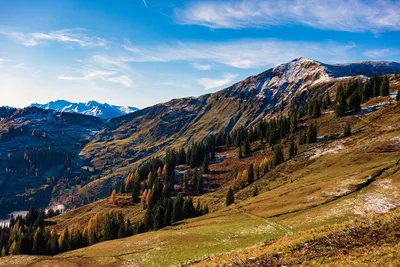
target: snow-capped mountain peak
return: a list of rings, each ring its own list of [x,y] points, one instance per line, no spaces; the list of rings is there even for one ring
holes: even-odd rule
[[[103,119],[107,119],[116,117],[131,113],[138,110],[137,108],[128,106],[119,106],[111,105],[107,103],[99,103],[95,101],[91,101],[84,103],[75,103],[64,100],[58,100],[43,104],[34,103],[31,106],[42,108],[45,109],[50,109],[65,112],[79,113],[81,114],[95,116]]]

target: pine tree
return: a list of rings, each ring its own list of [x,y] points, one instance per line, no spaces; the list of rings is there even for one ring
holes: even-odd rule
[[[209,166],[208,168],[209,162],[209,157],[207,156],[205,156],[202,164],[202,171],[204,174],[208,174],[209,170]]]
[[[196,187],[196,192],[197,194],[201,194],[203,192],[204,182],[202,172],[199,172],[198,175]]]
[[[238,149],[238,159],[241,159],[243,156],[242,149],[241,145]]]
[[[228,190],[226,197],[225,205],[228,206],[234,203],[234,192],[232,188],[230,187]]]
[[[146,231],[149,231],[153,229],[154,228],[153,213],[152,215],[153,211],[152,208],[149,207],[146,211],[144,218],[144,224]]]
[[[328,92],[326,92],[323,102],[322,107],[324,109],[328,109],[332,104],[332,102],[330,96]]]
[[[249,164],[248,169],[248,184],[252,184],[254,181],[254,168],[253,164]]]
[[[272,164],[274,168],[283,162],[284,162],[284,157],[281,145],[276,145],[274,149]]]
[[[300,133],[299,140],[299,144],[301,145],[306,144],[307,141],[307,137],[306,130],[302,130]]]
[[[120,185],[119,193],[125,193],[125,184],[123,181]]]
[[[297,114],[296,110],[292,110],[291,114],[290,115],[290,131],[292,135],[294,134],[297,124]]]
[[[182,208],[182,215],[183,219],[193,217],[195,216],[195,210],[194,208],[192,199],[189,196],[184,202]]]
[[[58,237],[57,232],[53,229],[51,233],[50,244],[51,251],[50,253],[54,255],[54,254],[58,254],[60,251],[60,249],[58,241]]]
[[[400,101],[400,88],[397,93],[396,100],[396,101]]]
[[[248,141],[244,142],[242,150],[243,154],[243,156],[248,157],[246,156],[250,155],[251,151],[251,149],[250,145]]]
[[[389,94],[390,89],[389,86],[389,81],[387,76],[383,76],[383,77],[380,84],[380,96],[388,96]]]
[[[357,112],[361,110],[361,104],[362,98],[361,100],[361,95],[358,89],[356,89],[350,97],[349,102],[349,108],[352,109]]]
[[[32,253],[35,255],[45,255],[46,253],[46,243],[43,232],[42,228],[37,228],[36,232],[35,232],[33,240]]]
[[[171,200],[170,198],[166,200],[165,209],[163,219],[163,225],[166,226],[170,225],[171,224],[172,214],[173,207],[172,198]]]
[[[291,141],[289,149],[289,158],[293,158],[297,153],[297,149],[296,145],[293,138],[292,140],[291,138]]]
[[[120,226],[118,230],[118,233],[117,237],[118,239],[123,238],[127,236],[127,228],[126,228],[124,223],[123,220],[120,224]]]
[[[132,202],[135,203],[139,202],[139,198],[140,188],[140,176],[136,175],[134,179],[132,191]]]
[[[60,251],[60,252],[64,252],[70,250],[70,239],[68,227],[64,230],[64,232],[60,237],[59,243]]]
[[[178,221],[182,220],[182,210],[184,199],[183,201],[183,197],[181,194],[177,194],[179,195],[174,199],[173,206],[171,222],[174,223]]]
[[[346,110],[347,106],[346,99],[346,95],[342,86],[341,85],[338,89],[338,91],[336,101],[335,111],[336,117],[341,117],[345,115]]]
[[[162,228],[163,226],[163,218],[164,212],[161,206],[162,205],[156,205],[154,215],[154,229],[157,230]]]
[[[351,128],[350,124],[347,123],[344,128],[344,133],[342,134],[346,137],[351,135]]]
[[[320,106],[318,100],[314,100],[313,102],[312,100],[312,112],[311,116],[315,118],[320,117],[321,113],[321,111]]]
[[[315,143],[317,139],[317,128],[315,123],[314,123],[310,125],[307,130],[307,144]]]

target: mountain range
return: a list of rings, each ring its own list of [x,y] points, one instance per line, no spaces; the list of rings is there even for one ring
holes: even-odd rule
[[[46,109],[50,109],[63,112],[69,112],[76,113],[98,117],[104,119],[108,119],[120,116],[134,112],[138,110],[138,108],[127,106],[120,106],[112,105],[105,103],[99,103],[95,101],[90,101],[86,103],[75,103],[63,100],[56,100],[45,104],[41,104],[35,103],[30,106]]]
[[[83,249],[66,252],[56,257],[0,258],[0,264],[9,264],[9,259],[17,265],[36,264],[40,266],[58,263],[87,266],[95,266],[103,264],[143,266],[173,266],[195,264],[199,266],[275,266],[279,263],[290,265],[300,265],[309,261],[322,261],[327,257],[336,261],[340,255],[355,253],[354,260],[360,256],[376,258],[370,254],[376,241],[388,246],[379,246],[379,254],[389,255],[390,242],[398,240],[390,235],[399,220],[398,212],[388,216],[400,203],[398,192],[399,183],[400,105],[394,104],[393,97],[400,89],[400,64],[395,62],[373,61],[333,65],[306,58],[298,58],[245,79],[217,92],[200,96],[175,99],[132,112],[133,108],[125,109],[95,102],[75,103],[60,100],[41,105],[37,104],[21,109],[0,107],[0,216],[19,210],[27,210],[30,206],[43,207],[62,207],[71,211],[46,220],[46,227],[60,232],[69,227],[70,233],[96,226],[101,229],[103,215],[118,212],[138,229],[144,218],[152,218],[145,207],[144,194],[157,187],[148,186],[156,173],[166,181],[173,182],[161,188],[175,188],[175,176],[164,175],[167,169],[151,167],[159,159],[163,160],[168,151],[192,147],[193,143],[205,141],[210,135],[231,133],[248,128],[249,133],[262,121],[279,120],[279,127],[291,128],[288,121],[279,119],[324,99],[328,94],[335,104],[338,88],[359,82],[360,87],[376,74],[389,83],[390,94],[376,95],[362,103],[359,110],[347,110],[346,116],[338,117],[334,115],[334,104],[315,116],[309,112],[299,115],[292,133],[281,138],[279,145],[282,149],[282,164],[273,167],[276,146],[258,139],[249,142],[250,155],[240,157],[242,146],[220,145],[216,148],[216,158],[209,162],[209,170],[204,175],[203,193],[182,192],[200,206],[206,202],[210,209],[210,214],[176,223],[159,231],[152,231],[129,237],[96,244]],[[129,177],[140,175],[138,168],[146,170],[140,186],[142,204],[132,202],[132,191],[123,192]],[[239,189],[235,188],[233,205],[226,207],[225,196],[237,177],[248,177],[250,166],[254,166],[252,180]],[[319,130],[314,142],[309,142],[308,137],[312,124]],[[179,173],[197,173],[197,168],[179,166]],[[385,235],[372,226],[386,224],[388,230]],[[352,218],[357,218],[357,228],[346,224]],[[114,198],[108,198],[113,189],[121,190]],[[295,155],[289,156],[292,144],[297,145]],[[194,186],[191,179],[183,188]],[[161,210],[159,201],[153,210]],[[332,222],[341,222],[340,226],[332,226]],[[260,167],[262,162],[267,162],[265,169]],[[231,262],[237,257],[239,264]],[[301,142],[306,133],[307,141]],[[255,254],[258,258],[248,259]]]

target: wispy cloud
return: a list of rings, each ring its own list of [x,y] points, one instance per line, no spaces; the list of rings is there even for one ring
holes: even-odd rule
[[[89,36],[86,30],[82,29],[64,29],[62,30],[52,31],[45,33],[37,32],[29,33],[25,33],[13,31],[0,31],[0,35],[4,35],[14,42],[23,45],[32,47],[51,42],[56,42],[70,44],[75,44],[81,47],[103,47],[107,44],[105,40],[101,38],[94,36]]]
[[[234,80],[238,75],[239,74],[236,74],[226,73],[223,77],[219,79],[203,78],[199,79],[198,82],[198,83],[204,87],[204,90],[208,90],[224,86],[229,84],[233,82]]]
[[[143,2],[146,7],[147,9],[148,7],[146,0],[143,0]]]
[[[386,57],[400,55],[400,49],[394,48],[385,48],[383,49],[376,49],[368,50],[364,52],[364,55],[371,58],[384,58]]]
[[[124,45],[125,49],[130,53],[121,60],[128,62],[158,62],[181,61],[203,61],[214,62],[238,68],[249,68],[264,67],[286,62],[301,56],[308,57],[329,63],[332,62],[341,62],[349,60],[349,52],[355,45],[351,43],[345,44],[339,44],[332,42],[321,43],[313,42],[296,42],[276,40],[240,40],[242,41],[212,43],[214,42],[200,43],[177,43],[169,45],[159,45],[135,46],[129,42]]]
[[[9,61],[9,60],[2,58],[0,58],[0,64],[4,63]]]
[[[93,80],[98,78],[103,79],[104,79],[109,76],[115,74],[115,72],[109,72],[97,70],[91,70],[86,72],[86,74],[82,76],[64,76],[62,75],[58,77],[59,79],[66,80]]]
[[[290,25],[297,24],[306,25],[314,28],[354,32],[372,31],[375,32],[396,30],[400,30],[400,17],[398,13],[400,9],[400,1],[382,0],[377,1],[373,0],[340,0],[336,1],[326,0],[312,0],[308,1],[298,0],[267,1],[263,0],[254,0],[250,1],[240,0],[234,0],[232,1],[195,1],[191,2],[184,7],[175,9],[173,14],[173,18],[176,23],[183,24],[201,25],[211,28],[228,28],[269,27],[279,25]]]
[[[119,75],[118,76],[116,72],[105,71],[99,70],[86,70],[84,75],[80,76],[75,76],[61,75],[57,77],[62,80],[75,81],[94,81],[98,80],[105,81],[113,83],[120,84],[126,87],[130,87],[131,86],[133,82],[132,81],[128,76],[124,75]]]
[[[210,69],[212,68],[210,64],[201,64],[195,63],[194,62],[193,67],[199,70],[206,71],[212,70]]]
[[[131,87],[133,83],[133,82],[128,76],[124,75],[121,76],[113,77],[108,78],[107,81],[115,83],[120,84],[126,87]]]

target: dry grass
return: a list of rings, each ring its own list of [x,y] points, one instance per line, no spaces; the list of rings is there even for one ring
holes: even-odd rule
[[[398,245],[391,243],[390,235],[398,230],[398,211],[388,212],[400,206],[400,167],[398,162],[400,158],[399,142],[400,132],[400,105],[387,107],[370,114],[348,119],[358,131],[350,137],[322,142],[301,147],[299,154],[255,182],[261,192],[257,197],[251,197],[253,186],[247,187],[235,194],[236,204],[224,208],[225,189],[230,185],[230,171],[233,166],[245,167],[248,162],[270,154],[270,150],[262,147],[249,158],[242,162],[236,159],[236,152],[227,150],[222,151],[225,161],[210,166],[218,186],[217,190],[199,197],[208,202],[213,212],[205,216],[188,220],[160,231],[146,233],[124,239],[99,243],[93,246],[62,254],[51,258],[21,257],[20,266],[35,262],[35,266],[43,266],[55,264],[62,266],[124,266],[169,266],[196,263],[200,266],[213,266],[232,263],[232,259],[237,258],[244,262],[254,257],[266,262],[275,255],[290,263],[303,264],[295,259],[310,265],[356,265],[360,263],[367,265],[370,259],[395,264],[398,257]],[[116,207],[108,202],[99,201],[53,219],[60,228],[71,223],[88,220],[91,214],[110,209],[120,209],[137,217],[141,213],[131,206]],[[364,240],[369,220],[354,223],[353,219],[375,217],[372,221],[371,234],[390,229],[389,235],[381,240],[371,239],[366,247],[357,246],[359,237]],[[318,120],[319,125],[327,125],[341,122],[326,114]],[[350,242],[346,250],[341,250],[328,244],[338,237],[342,243]],[[0,265],[17,266],[11,262],[18,262],[19,257],[0,258]],[[392,222],[393,228],[379,228],[379,222]],[[361,231],[353,235],[350,230],[353,226]],[[357,255],[361,256],[367,262],[357,261]],[[341,147],[338,151],[334,150],[340,143]],[[374,240],[381,246],[374,246]],[[373,253],[367,253],[373,247]],[[329,134],[329,127],[324,130]],[[310,249],[311,243],[315,250]]]

